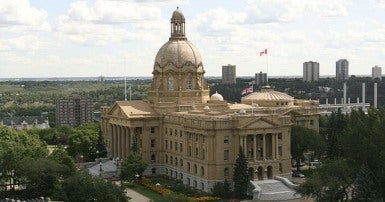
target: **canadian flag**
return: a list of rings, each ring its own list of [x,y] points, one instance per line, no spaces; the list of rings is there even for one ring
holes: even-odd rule
[[[260,56],[264,55],[262,54],[267,54],[267,49],[264,50],[260,52]]]

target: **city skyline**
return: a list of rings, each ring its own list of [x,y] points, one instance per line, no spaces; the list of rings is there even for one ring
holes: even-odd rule
[[[320,2],[313,0],[304,2],[271,0],[225,1],[182,1],[178,0],[144,1],[96,0],[92,1],[64,0],[53,3],[41,0],[0,1],[0,27],[2,34],[0,41],[0,78],[42,77],[107,76],[151,76],[156,52],[169,36],[170,14],[178,5],[186,17],[186,31],[188,40],[198,48],[203,56],[203,64],[207,76],[221,76],[221,65],[232,64],[237,65],[237,75],[253,77],[256,72],[266,72],[268,58],[268,76],[301,76],[303,62],[310,60],[320,62],[320,75],[335,75],[335,61],[345,57],[349,62],[349,75],[370,75],[372,66],[385,66],[383,61],[385,40],[385,19],[383,15],[385,8],[385,0],[359,1],[333,1],[329,0]],[[259,56],[259,52],[268,49],[268,55]]]

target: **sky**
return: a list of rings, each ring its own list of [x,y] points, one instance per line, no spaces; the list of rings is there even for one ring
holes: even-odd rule
[[[320,63],[320,75],[335,75],[335,61],[346,58],[349,62],[349,75],[370,75],[372,66],[385,67],[385,0],[223,0],[0,0],[0,78],[61,77],[128,76],[126,77],[151,76],[155,57],[159,49],[170,38],[170,17],[178,5],[186,20],[186,35],[189,41],[196,46],[202,56],[203,64],[207,76],[221,76],[221,66],[229,64],[236,65],[236,76],[252,76],[259,71],[268,72],[268,76],[302,76],[302,64],[307,61],[315,61]],[[260,52],[266,49],[268,54],[260,56]]]

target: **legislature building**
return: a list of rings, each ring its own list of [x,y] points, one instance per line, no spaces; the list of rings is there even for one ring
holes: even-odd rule
[[[148,165],[145,175],[166,175],[181,180],[185,184],[209,192],[217,182],[222,182],[226,179],[231,181],[235,162],[241,147],[248,161],[248,171],[251,180],[259,180],[270,179],[274,176],[291,176],[290,132],[290,126],[295,123],[318,131],[319,123],[319,102],[311,100],[297,100],[290,96],[267,87],[243,97],[242,102],[233,104],[227,103],[220,94],[216,93],[210,96],[209,88],[204,79],[205,72],[201,57],[197,48],[187,40],[185,32],[185,19],[183,14],[178,8],[172,13],[171,24],[171,37],[159,50],[156,56],[152,72],[153,77],[147,100],[119,101],[103,111],[101,119],[102,129],[110,157],[123,159],[129,155],[131,146],[134,142],[138,145],[141,155]]]

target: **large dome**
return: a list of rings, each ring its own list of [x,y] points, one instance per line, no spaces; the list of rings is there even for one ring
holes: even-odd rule
[[[192,66],[198,67],[202,65],[202,60],[199,52],[195,46],[188,41],[186,40],[170,40],[161,47],[156,55],[155,64],[157,64],[161,67],[165,67],[166,65],[170,64],[176,67],[180,67],[194,65]]]
[[[242,103],[247,104],[258,104],[258,106],[265,107],[289,106],[290,106],[294,104],[294,97],[284,93],[276,91],[270,88],[264,88],[260,90],[262,91],[252,93],[242,98]]]

